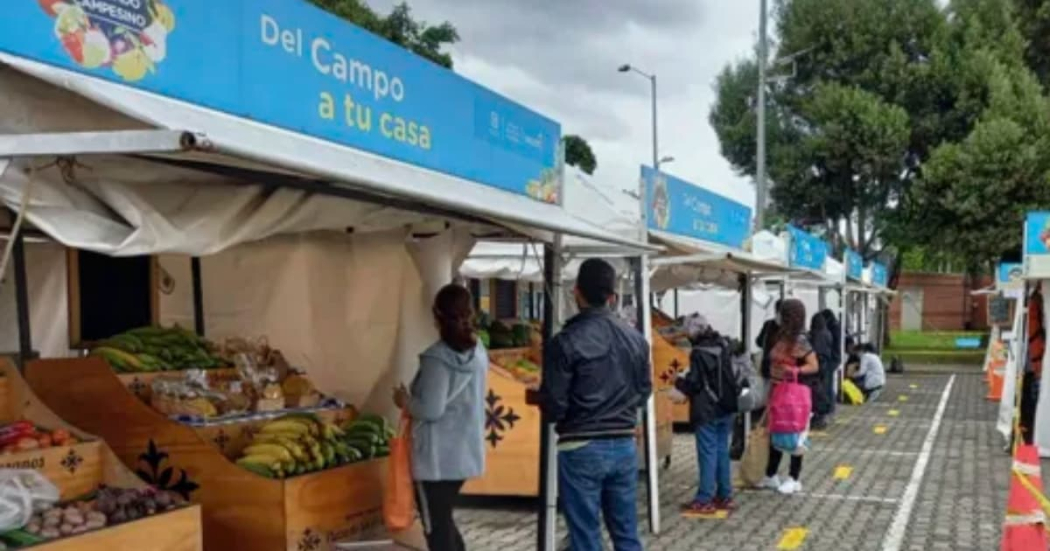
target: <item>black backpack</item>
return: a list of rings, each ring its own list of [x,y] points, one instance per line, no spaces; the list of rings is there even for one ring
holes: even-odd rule
[[[743,387],[740,374],[737,373],[732,360],[728,342],[722,337],[705,342],[698,343],[694,349],[704,359],[700,364],[704,367],[698,375],[701,379],[706,392],[712,403],[716,404],[723,415],[739,412],[739,400]]]

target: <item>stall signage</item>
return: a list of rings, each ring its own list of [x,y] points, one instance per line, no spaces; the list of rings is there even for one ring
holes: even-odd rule
[[[641,177],[646,185],[646,197],[648,228],[716,243],[735,248],[742,248],[750,233],[751,209],[711,191],[653,169],[647,166],[641,166]]]
[[[872,271],[871,282],[873,286],[884,288],[888,287],[888,273],[885,265],[877,262],[872,262],[871,267]]]
[[[558,157],[561,127],[555,122],[377,36],[299,0],[12,0],[5,2],[0,31],[0,51],[85,74],[350,147],[547,202],[556,202],[560,189]]]
[[[1012,297],[1024,288],[1024,269],[1022,263],[1005,262],[997,264],[997,269],[996,286],[998,290],[1005,292],[1008,296]]]
[[[823,272],[827,257],[827,244],[820,238],[793,226],[788,226],[788,231],[790,238],[789,258],[791,267],[813,270]]]
[[[844,258],[848,277],[859,282],[863,277],[863,259],[859,253],[847,248],[844,254]]]
[[[1029,278],[1036,278],[1041,279],[1050,278],[1050,212],[1031,212],[1027,215],[1024,233],[1024,275]]]

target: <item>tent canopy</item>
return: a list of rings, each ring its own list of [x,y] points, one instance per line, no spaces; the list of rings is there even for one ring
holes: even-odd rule
[[[330,142],[7,54],[0,55],[0,134],[16,135],[0,142],[0,199],[16,210],[31,179],[34,185],[26,217],[35,226],[64,244],[111,255],[134,255],[158,253],[211,254],[234,245],[284,233],[324,230],[374,231],[412,224],[468,223],[492,233],[506,229],[548,242],[556,232],[636,250],[647,250],[647,245],[583,221],[555,205]],[[195,137],[164,149],[139,140],[134,144],[120,143],[127,130],[173,130]],[[56,155],[46,152],[93,153],[76,156],[77,161],[55,164]]]

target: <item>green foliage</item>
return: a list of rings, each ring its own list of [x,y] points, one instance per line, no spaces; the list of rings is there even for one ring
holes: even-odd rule
[[[562,137],[565,153],[565,163],[569,165],[578,167],[584,172],[589,175],[593,174],[597,167],[597,161],[592,149],[586,141],[579,136],[570,134]]]
[[[313,4],[373,33],[380,36],[446,68],[452,68],[453,63],[450,55],[441,49],[446,45],[453,44],[459,40],[458,32],[452,24],[447,21],[435,26],[413,19],[408,5],[404,3],[399,4],[386,16],[379,15],[363,0],[310,0]]]
[[[889,246],[904,254],[916,248],[962,259],[968,269],[987,266],[989,261],[1018,244],[1024,211],[1050,202],[1050,163],[1038,153],[1050,146],[1050,110],[1037,76],[1047,77],[1042,65],[1050,58],[1050,0],[953,0],[943,10],[936,0],[780,0],[777,5],[774,42],[776,46],[767,105],[768,168],[777,211],[795,222],[837,229],[847,220],[847,235],[835,236],[870,259]],[[757,84],[757,61],[748,59],[727,66],[716,83],[716,102],[709,119],[720,139],[723,154],[741,174],[755,175],[754,97]]]

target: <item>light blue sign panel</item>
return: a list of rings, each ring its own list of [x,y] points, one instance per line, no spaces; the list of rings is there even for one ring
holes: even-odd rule
[[[1023,268],[1021,263],[999,263],[997,266],[997,282],[1001,285],[1009,284],[1014,281],[1019,280],[1023,277]]]
[[[886,266],[880,263],[874,262],[872,264],[872,284],[878,287],[886,288],[888,285],[888,274]]]
[[[800,229],[789,225],[788,230],[790,237],[789,259],[791,267],[807,269],[823,272],[827,257],[827,245],[822,239]]]
[[[641,166],[641,177],[646,183],[647,195],[646,199],[648,228],[716,243],[735,248],[742,248],[750,233],[751,209],[743,205],[703,188],[663,173],[658,173],[650,167]]]
[[[556,161],[561,129],[557,123],[428,61],[300,0],[7,0],[0,24],[0,51],[61,67],[297,132],[549,202],[556,201],[558,190]]]
[[[846,267],[847,276],[850,278],[858,281],[862,279],[863,275],[863,259],[861,255],[851,249],[846,248],[844,256]]]

